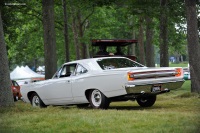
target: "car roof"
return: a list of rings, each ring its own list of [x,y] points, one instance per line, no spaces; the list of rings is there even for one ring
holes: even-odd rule
[[[92,46],[103,46],[101,45],[110,46],[125,46],[135,43],[139,42],[138,41],[134,39],[95,39],[91,40],[92,42]]]
[[[69,64],[74,63],[78,63],[92,61],[96,61],[100,59],[104,59],[113,58],[126,58],[126,57],[117,56],[114,56],[110,57],[104,57],[92,58],[84,59],[72,61],[71,61],[64,64],[68,64],[71,63]],[[127,59],[128,59],[129,58],[127,58]]]
[[[65,63],[63,65],[71,64],[75,63],[82,64],[86,69],[93,70],[102,70],[102,68],[98,65],[97,60],[105,59],[120,58],[124,58],[129,59],[125,57],[113,56],[111,57],[103,57],[93,58],[85,59],[77,60]]]

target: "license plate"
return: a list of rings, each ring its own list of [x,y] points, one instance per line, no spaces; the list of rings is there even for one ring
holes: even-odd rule
[[[161,85],[153,85],[152,90],[152,92],[160,92],[161,90]]]

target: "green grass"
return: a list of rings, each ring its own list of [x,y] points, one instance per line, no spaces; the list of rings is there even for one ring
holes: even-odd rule
[[[198,133],[200,130],[200,99],[198,94],[191,94],[189,90],[190,88],[190,81],[186,81],[181,89],[176,90],[166,94],[158,95],[156,103],[152,107],[148,108],[142,108],[135,102],[130,101],[126,102],[112,102],[108,110],[99,110],[88,108],[80,109],[75,106],[57,107],[50,106],[44,109],[33,108],[28,104],[21,101],[16,102],[15,107],[9,108],[0,108],[0,133],[9,132],[15,133],[22,132],[28,133],[35,132],[46,132],[44,133],[53,132],[86,132],[84,133],[93,132],[107,132],[116,133],[120,132],[135,133],[169,133]]]
[[[188,67],[188,62],[184,62],[176,63],[171,63],[170,61],[169,66],[170,67]],[[159,63],[157,67],[160,67]]]
[[[170,63],[169,66],[172,67],[188,67],[188,63]]]

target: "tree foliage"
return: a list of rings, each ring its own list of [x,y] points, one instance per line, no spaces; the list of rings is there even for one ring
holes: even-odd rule
[[[144,44],[144,54],[146,57],[146,46],[149,41],[146,31],[146,26],[150,26],[153,30],[151,46],[160,47],[160,33],[159,29],[160,17],[160,12],[163,8],[160,8],[160,1],[152,0],[154,1],[140,0],[129,0],[125,1],[119,0],[96,0],[92,1],[88,0],[84,1],[72,0],[66,0],[68,20],[69,53],[69,60],[72,60],[82,58],[88,58],[92,56],[91,39],[113,39],[117,38],[124,39],[132,39],[134,35],[136,39],[138,39],[140,23],[139,18],[148,16],[152,19],[152,23],[143,23],[143,27],[144,36],[143,40]],[[4,6],[3,12],[6,42],[8,47],[9,60],[11,69],[16,65],[27,64],[31,66],[42,64],[38,61],[44,61],[43,33],[42,22],[42,0],[38,1],[25,1],[26,5]],[[176,53],[187,56],[187,51],[185,50],[186,44],[186,28],[183,26],[186,24],[186,20],[184,2],[180,0],[168,0],[167,18],[168,16],[167,30],[168,34],[167,41],[169,49],[169,55],[176,55]],[[65,62],[65,58],[64,31],[64,27],[63,14],[62,1],[55,1],[54,4],[56,36],[56,44],[57,62],[58,66]],[[137,44],[136,51],[138,58],[140,53],[137,48],[141,44]],[[17,0],[14,2],[23,3],[24,1]],[[111,52],[115,50],[114,49],[110,49]],[[162,55],[162,51],[158,50]],[[155,57],[152,55],[151,59]]]

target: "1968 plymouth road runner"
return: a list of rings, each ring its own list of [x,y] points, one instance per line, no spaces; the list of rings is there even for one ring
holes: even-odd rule
[[[107,109],[111,101],[117,101],[136,100],[140,106],[145,107],[150,107],[155,103],[157,94],[165,93],[170,91],[181,87],[184,81],[183,78],[183,72],[182,68],[148,68],[136,62],[125,57],[102,57],[100,58],[94,58],[74,61],[67,63],[63,64],[59,70],[55,74],[52,79],[47,80],[34,83],[22,86],[21,91],[24,101],[31,103],[33,107],[34,106],[45,107],[49,105],[68,105],[87,106],[89,105],[94,108]]]

